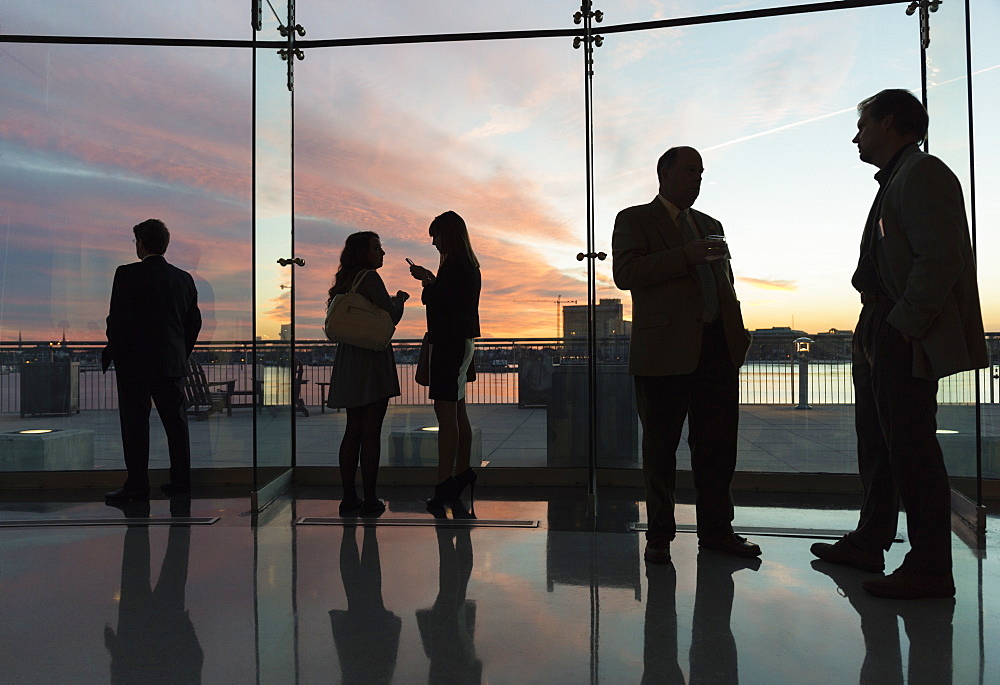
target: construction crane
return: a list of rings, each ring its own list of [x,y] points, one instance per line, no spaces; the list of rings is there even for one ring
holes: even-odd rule
[[[530,302],[537,302],[554,303],[556,306],[556,334],[554,337],[557,339],[561,338],[561,326],[562,304],[577,304],[578,300],[561,300],[561,294],[554,300],[541,299],[521,300],[515,300],[515,302],[521,302],[525,303]]]

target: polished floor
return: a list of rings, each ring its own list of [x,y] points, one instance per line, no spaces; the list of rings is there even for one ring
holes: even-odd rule
[[[38,495],[0,504],[0,683],[420,683],[742,682],[747,683],[1000,683],[1000,547],[993,536],[981,545],[958,528],[954,537],[956,600],[891,601],[867,597],[859,584],[870,575],[812,560],[809,544],[852,527],[855,515],[843,498],[738,496],[737,524],[765,549],[761,561],[745,561],[698,550],[694,534],[679,533],[671,566],[644,565],[641,539],[629,526],[646,515],[633,490],[603,491],[594,516],[588,515],[587,497],[578,490],[491,490],[483,486],[477,514],[497,525],[468,528],[390,525],[429,522],[416,489],[385,489],[390,508],[378,525],[302,525],[303,517],[337,517],[334,489],[298,487],[257,517],[248,514],[246,499],[196,497],[188,508],[157,499],[126,526],[121,512],[94,501],[41,502]],[[174,517],[205,517],[199,525],[168,525]],[[680,505],[679,522],[693,524],[693,507]],[[900,543],[886,559],[893,568],[907,547]],[[528,521],[532,527],[502,527],[503,521]],[[1000,518],[990,516],[988,527],[1000,530]]]

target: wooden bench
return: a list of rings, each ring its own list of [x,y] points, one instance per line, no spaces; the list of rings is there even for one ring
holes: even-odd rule
[[[325,413],[325,409],[329,398],[329,392],[328,387],[332,384],[328,381],[326,382],[316,382],[316,385],[321,387],[321,399],[320,403],[321,413]],[[340,413],[341,409],[336,407],[336,412]]]
[[[301,395],[302,386],[310,381],[304,379],[304,365],[296,357],[293,362],[294,366],[293,385],[292,391],[294,410],[303,414],[304,417],[309,417],[309,412]]]
[[[188,359],[188,373],[182,383],[187,413],[196,416],[199,421],[203,420],[212,414],[225,410],[228,416],[232,416],[232,397],[235,391],[235,380],[209,382],[202,366],[193,358]]]

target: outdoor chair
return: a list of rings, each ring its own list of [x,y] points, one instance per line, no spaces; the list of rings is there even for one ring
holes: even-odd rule
[[[304,365],[295,357],[294,362],[293,389],[294,405],[295,411],[302,413],[304,417],[309,417],[309,412],[301,395],[302,386],[310,381],[303,379],[304,371]]]
[[[231,399],[235,391],[235,380],[209,382],[201,365],[193,358],[188,359],[188,374],[183,380],[183,390],[185,397],[186,408],[189,415],[194,415],[200,421],[215,413],[225,409],[228,416],[232,416],[232,403]]]

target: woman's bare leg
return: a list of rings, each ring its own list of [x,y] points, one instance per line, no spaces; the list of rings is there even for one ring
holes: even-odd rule
[[[438,440],[438,459],[437,482],[442,483],[452,475],[456,459],[459,455],[460,437],[459,405],[463,406],[461,411],[464,415],[464,401],[458,402],[439,400],[434,400],[434,408],[439,427]],[[467,416],[464,421],[468,422]]]

